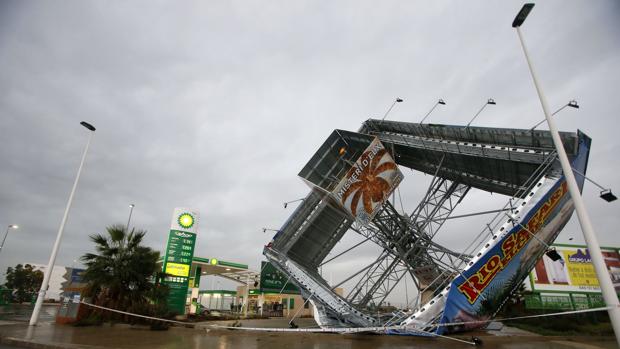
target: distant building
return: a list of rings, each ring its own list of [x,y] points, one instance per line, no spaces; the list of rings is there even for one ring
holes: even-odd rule
[[[52,300],[59,301],[62,291],[62,283],[66,281],[64,276],[67,272],[68,268],[64,266],[54,266],[53,270],[50,276],[49,287],[46,294],[46,300]],[[29,264],[33,266],[34,270],[41,270],[44,274],[47,267],[47,265],[32,263],[24,263],[24,264]]]
[[[249,290],[247,291],[247,286],[238,286],[237,290],[234,294],[235,300],[231,302],[227,303],[229,308],[231,303],[237,306],[236,311],[243,312],[244,297],[248,291],[248,314],[258,314],[270,317],[282,317],[286,318],[303,317],[312,317],[314,309],[311,303],[302,297],[299,291],[284,290],[281,294],[279,291],[266,289],[249,285]],[[338,287],[334,289],[335,293],[341,296],[343,295],[343,288]],[[216,292],[215,297],[222,297],[217,295],[218,291],[212,291]]]
[[[297,286],[290,282],[288,276],[282,273],[270,263],[262,261],[261,267],[260,279],[252,284],[248,282],[246,285],[238,286],[234,295],[236,299],[232,302],[234,310],[241,311],[244,304],[246,304],[243,297],[248,297],[247,301],[248,313],[258,314],[271,317],[283,317],[287,318],[300,317],[312,317],[314,311],[311,303],[302,297],[300,290]],[[342,297],[343,294],[343,288],[335,288],[334,292]],[[216,294],[211,297],[221,297]]]

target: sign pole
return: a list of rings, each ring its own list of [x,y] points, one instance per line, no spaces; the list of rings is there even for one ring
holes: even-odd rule
[[[162,267],[165,277],[163,283],[169,286],[168,306],[171,310],[175,311],[182,315],[185,314],[189,284],[191,267],[193,259],[196,237],[198,220],[199,216],[197,211],[185,208],[175,208],[173,214],[168,240]]]

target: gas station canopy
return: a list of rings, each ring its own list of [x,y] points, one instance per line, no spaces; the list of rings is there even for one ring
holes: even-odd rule
[[[200,268],[200,276],[213,275],[218,276],[243,284],[258,281],[260,277],[260,273],[248,269],[248,265],[211,258],[198,257],[194,256],[192,261],[191,268],[192,272],[191,275],[194,275],[196,269]],[[158,262],[160,265],[163,261],[162,257]]]

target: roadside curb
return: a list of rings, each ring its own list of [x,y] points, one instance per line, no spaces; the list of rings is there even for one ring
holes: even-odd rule
[[[65,343],[43,342],[12,337],[0,337],[0,343],[10,345],[17,346],[22,348],[43,349],[102,349],[105,347],[96,346]]]

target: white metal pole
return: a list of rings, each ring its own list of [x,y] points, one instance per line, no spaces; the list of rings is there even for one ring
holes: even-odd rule
[[[421,125],[426,119],[433,111],[439,104],[439,102],[436,102],[429,112],[426,114],[420,122]]]
[[[382,119],[383,122],[387,116],[392,109],[395,105],[397,102],[397,100],[395,100],[389,108],[384,115]]]
[[[244,317],[247,318],[249,302],[249,273],[246,277],[246,287],[245,298]]]
[[[397,103],[399,103],[403,101],[401,98],[396,98],[390,107],[386,112],[382,119],[383,122],[388,115],[395,105]]]
[[[489,101],[487,101],[468,123],[466,126],[467,129],[471,124],[485,108],[489,103]]]
[[[11,226],[10,224],[7,228],[7,229],[1,244],[0,245],[0,253],[4,245],[6,239],[8,235],[9,231],[11,227]]]
[[[133,209],[135,206],[136,205],[132,204],[130,206],[130,211],[128,220],[126,228],[126,232],[129,232],[129,226],[133,210]]]
[[[607,305],[613,307],[608,311],[618,344],[620,345],[620,304],[604,260],[595,232],[593,228],[572,169],[555,124],[554,120],[549,112],[548,104],[540,86],[527,50],[519,27],[516,27],[519,39],[529,67],[530,72],[540,100],[553,140],[563,171],[568,187],[570,195],[574,203],[576,211],[582,230],[599,282],[603,297]]]
[[[78,171],[69,197],[66,207],[51,255],[46,269],[44,273],[44,277],[32,315],[29,323],[30,327],[36,325],[38,320],[42,304],[48,288],[50,278],[60,244],[61,239],[71,206],[73,198],[85,160],[94,132],[90,132],[90,134],[85,149],[83,153]]]

